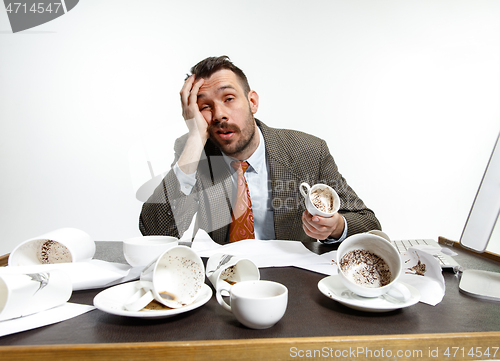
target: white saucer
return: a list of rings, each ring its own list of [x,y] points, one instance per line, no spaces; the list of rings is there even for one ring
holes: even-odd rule
[[[377,312],[386,312],[411,306],[420,301],[420,292],[414,287],[406,283],[400,282],[408,288],[411,294],[410,300],[405,301],[401,301],[389,296],[382,296],[371,298],[362,297],[355,294],[346,288],[338,275],[333,275],[324,278],[318,282],[318,289],[326,296],[346,306],[360,311]]]
[[[104,290],[95,296],[93,302],[96,308],[102,311],[112,314],[122,316],[148,319],[153,318],[166,318],[190,311],[199,307],[208,302],[212,295],[212,290],[208,285],[203,284],[201,292],[197,299],[192,304],[176,309],[154,310],[142,310],[135,312],[126,310],[123,306],[126,300],[134,294],[137,290],[136,285],[139,281],[132,282],[121,284]]]

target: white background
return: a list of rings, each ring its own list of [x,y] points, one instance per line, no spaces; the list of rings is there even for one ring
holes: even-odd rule
[[[0,8],[0,254],[8,253],[23,240],[62,227],[75,227],[87,231],[95,240],[116,240],[139,235],[138,218],[142,202],[136,199],[136,189],[151,177],[146,161],[150,160],[156,175],[169,169],[174,139],[186,131],[180,111],[179,91],[191,66],[207,56],[227,55],[247,73],[252,88],[260,94],[260,108],[256,116],[270,126],[297,129],[325,138],[343,176],[380,219],[384,230],[393,238],[449,238],[458,241],[500,126],[500,0],[308,0],[182,1],[82,0],[74,9],[58,19],[21,33],[12,34],[5,9]]]

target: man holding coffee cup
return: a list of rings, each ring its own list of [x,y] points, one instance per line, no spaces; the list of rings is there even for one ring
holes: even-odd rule
[[[143,206],[140,217],[140,230],[145,235],[166,235],[181,237],[196,214],[196,226],[207,231],[214,241],[221,244],[236,240],[252,238],[309,241],[317,239],[327,243],[340,242],[350,235],[380,228],[380,224],[372,211],[368,209],[340,174],[324,140],[298,131],[271,128],[255,118],[259,103],[259,95],[250,88],[245,74],[226,57],[209,57],[193,67],[180,92],[183,114],[189,133],[176,140],[174,165],[153,194]],[[302,182],[328,184],[338,193],[341,203],[340,210],[330,217],[311,215],[305,208],[298,188]]]

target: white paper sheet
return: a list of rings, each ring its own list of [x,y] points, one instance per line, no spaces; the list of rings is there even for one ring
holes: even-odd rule
[[[200,230],[197,235],[192,245],[192,249],[201,257],[209,257],[217,253],[223,253],[248,258],[260,268],[271,267],[281,267],[308,264],[318,264],[319,256],[309,250],[300,242],[276,240],[245,240],[224,245],[220,245],[214,242],[206,232]]]
[[[74,291],[78,290],[98,288],[109,286],[118,282],[125,282],[137,278],[141,271],[128,265],[97,260],[89,260],[91,261],[67,263],[43,265],[23,266],[9,266],[0,268],[0,274],[27,273],[47,272],[52,269],[60,269],[64,271],[70,276]]]
[[[93,306],[71,303],[65,303],[63,305],[31,315],[9,320],[0,321],[0,337],[3,336],[28,330],[56,323],[70,319],[95,309],[95,307]]]

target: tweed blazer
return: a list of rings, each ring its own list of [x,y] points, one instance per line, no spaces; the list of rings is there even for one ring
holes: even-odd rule
[[[353,191],[339,172],[325,141],[319,138],[299,131],[271,128],[256,119],[265,140],[266,157],[269,164],[274,224],[276,240],[316,241],[306,235],[302,227],[302,214],[305,209],[304,201],[299,191],[300,184],[307,181],[311,186],[317,183],[328,184],[337,191],[341,200],[341,207],[339,211],[346,219],[348,226],[348,236],[353,234],[381,228],[374,214]],[[180,238],[190,224],[196,213],[195,227],[206,230],[215,242],[222,244],[228,242],[229,227],[231,220],[231,204],[234,189],[229,169],[223,159],[221,151],[208,139],[198,166],[195,186],[187,197],[181,190],[176,176],[172,169],[143,206],[139,221],[139,227],[143,235],[168,235]],[[175,152],[174,165],[182,152],[188,136],[184,136],[176,140],[174,148]]]

